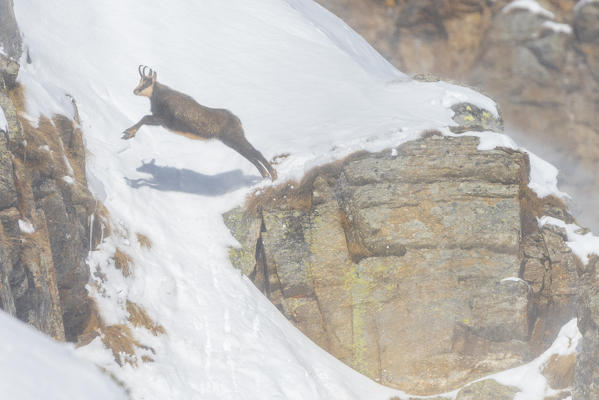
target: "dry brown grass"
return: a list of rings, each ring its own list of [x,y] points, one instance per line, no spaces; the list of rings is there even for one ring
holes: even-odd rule
[[[285,205],[285,209],[289,209],[303,211],[308,211],[312,206],[312,195],[314,183],[319,176],[327,180],[338,175],[345,164],[352,160],[362,156],[366,152],[360,151],[345,158],[322,166],[316,167],[307,172],[299,182],[295,181],[290,181],[251,193],[246,200],[245,207],[248,211],[254,215],[259,215],[262,209],[267,208],[271,208],[282,200]]]
[[[53,122],[62,140],[63,149],[66,156],[73,171],[74,177],[78,183],[86,186],[85,165],[85,147],[83,143],[83,136],[80,128],[76,127],[73,120],[70,119],[63,115],[55,115],[53,118]]]
[[[103,220],[108,224],[110,220],[110,214],[109,212],[102,202],[98,201],[96,205],[95,213]],[[107,228],[111,228],[108,225]]]
[[[15,143],[11,146],[11,150],[15,156],[13,161],[15,184],[18,194],[18,201],[17,208],[24,214],[34,206],[33,201],[33,196],[31,192],[30,175],[33,170],[41,176],[54,176],[54,163],[47,151],[40,149],[40,146],[46,145],[47,137],[51,138],[55,131],[49,120],[43,116],[39,120],[39,128],[34,128],[27,119],[21,117],[21,113],[25,112],[25,104],[24,91],[22,86],[18,84],[13,89],[9,91],[9,95],[15,107],[16,111],[21,127],[21,132],[25,141]]]
[[[21,159],[29,161],[33,166],[38,168],[42,174],[54,177],[61,177],[67,175],[68,169],[61,155],[65,155],[73,172],[76,183],[87,186],[85,174],[85,149],[81,129],[76,126],[75,122],[66,116],[57,114],[50,119],[45,116],[41,116],[36,127],[31,124],[28,119],[22,116],[26,109],[25,103],[26,93],[21,85],[17,85],[9,93],[17,112],[22,129],[23,136],[27,143],[22,150]],[[41,148],[47,145],[54,155],[54,157],[47,151]],[[79,118],[77,113],[75,119]]]
[[[443,135],[440,131],[431,129],[430,129],[422,132],[420,135],[421,138],[427,138],[435,136],[443,136]]]
[[[150,239],[145,235],[140,233],[136,233],[137,240],[142,248],[151,249],[152,245],[152,243]]]
[[[562,389],[570,387],[574,384],[574,373],[576,358],[575,354],[559,355],[553,354],[543,368],[542,373],[547,379],[549,384],[552,389]]]
[[[369,257],[373,255],[371,251],[366,248],[366,247],[351,227],[351,225],[345,213],[340,210],[339,212],[341,223],[345,234],[346,240],[346,245],[351,258],[354,263],[359,263],[363,259]]]
[[[270,187],[251,193],[246,200],[245,208],[250,211],[253,215],[258,215],[263,208],[268,208],[282,199],[285,199],[288,204],[294,209],[306,210],[310,208],[311,204],[311,193],[307,191],[298,190],[299,183],[295,182],[288,182],[275,186]]]
[[[120,270],[124,277],[129,277],[131,274],[131,268],[134,264],[130,256],[122,251],[120,248],[117,248],[112,258],[114,261],[115,267]]]
[[[10,241],[6,234],[5,233],[2,224],[0,224],[0,253],[5,252],[3,251],[8,251]]]
[[[270,162],[271,165],[277,165],[283,160],[289,157],[290,155],[290,153],[281,153],[283,154],[276,155]]]
[[[62,115],[55,115],[51,119],[42,115],[37,122],[37,127],[30,123],[29,119],[22,117],[25,110],[25,94],[22,86],[18,85],[9,92],[17,113],[25,142],[13,150],[26,165],[30,169],[35,169],[40,175],[55,178],[68,175],[68,167],[62,157],[63,153],[68,160],[78,184],[86,185],[82,135],[80,130],[75,128],[73,121]],[[46,146],[51,151],[45,150]],[[69,143],[63,143],[66,139]]]
[[[95,207],[93,211],[94,215],[92,230],[92,234],[91,243],[94,250],[101,244],[103,238],[110,236],[112,233],[112,229],[110,223],[110,215],[103,203],[96,199],[95,203]]]
[[[82,333],[78,336],[77,346],[83,346],[89,344],[94,338],[98,336],[100,328],[105,325],[101,319],[97,305],[95,301],[91,299],[90,304],[90,316],[84,329]]]
[[[147,355],[142,355],[141,358],[142,362],[146,363],[153,362],[154,362],[154,359],[151,357]]]
[[[20,117],[19,119],[21,123],[23,136],[27,143],[20,158],[27,163],[28,167],[35,169],[42,175],[56,179],[69,174],[68,170],[61,154],[68,155],[63,150],[60,141],[60,134],[53,124],[51,120],[44,116],[40,116],[37,127],[32,126],[27,119]]]
[[[33,209],[35,205],[31,186],[29,184],[30,179],[28,176],[28,172],[26,167],[21,160],[16,157],[12,159],[13,169],[13,177],[17,194],[17,209],[25,216],[28,212],[28,211]]]
[[[527,186],[523,185],[520,189],[521,221],[522,234],[525,236],[533,233],[538,230],[538,224],[537,219],[547,214],[547,209],[557,209],[562,210],[564,214],[570,216],[567,213],[567,206],[562,200],[552,195],[543,198],[539,198],[534,191]],[[575,221],[564,221],[569,223]]]
[[[101,328],[101,339],[104,345],[112,351],[115,360],[121,367],[125,364],[137,365],[135,350],[136,347],[144,347],[133,337],[129,328],[126,325],[119,324],[115,325],[112,325]]]
[[[102,367],[98,366],[99,369],[106,375],[118,386],[124,391],[128,399],[132,398],[131,397],[130,389],[126,386],[126,384],[110,371]]]
[[[24,90],[23,86],[19,83],[17,83],[14,88],[10,89],[8,93],[11,100],[16,109],[21,112],[25,111],[25,97]]]
[[[147,313],[143,307],[137,304],[127,300],[126,307],[129,314],[128,319],[134,327],[142,327],[148,330],[155,336],[161,335],[166,333],[164,327],[154,321]]]
[[[104,345],[110,349],[116,362],[121,366],[129,364],[137,367],[138,358],[136,354],[136,347],[150,352],[155,353],[154,349],[141,343],[135,339],[129,327],[123,324],[106,325],[100,315],[96,303],[92,299],[90,318],[85,328],[83,333],[79,336],[77,346],[83,346],[91,342],[94,338],[99,337]],[[150,362],[154,360],[148,354],[140,356],[141,362]]]

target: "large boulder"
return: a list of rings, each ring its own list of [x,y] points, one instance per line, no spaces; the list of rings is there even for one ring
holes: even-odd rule
[[[492,379],[486,379],[467,386],[459,391],[456,397],[456,400],[512,400],[517,392],[519,392],[518,388],[508,386],[504,386]]]
[[[559,199],[539,199],[528,188],[529,157],[523,153],[506,149],[479,151],[477,137],[445,137],[429,132],[423,138],[380,153],[360,153],[308,173],[301,183],[286,184],[253,197],[244,208],[225,213],[225,222],[242,246],[231,250],[232,263],[242,270],[301,331],[342,361],[379,382],[419,395],[451,391],[479,377],[521,364],[541,353],[553,340],[562,324],[574,316],[578,261],[565,244],[563,232],[548,224],[540,231],[535,217],[545,214],[570,219]]]

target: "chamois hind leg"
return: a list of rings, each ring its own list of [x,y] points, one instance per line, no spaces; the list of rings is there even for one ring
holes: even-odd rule
[[[276,171],[264,157],[260,152],[255,149],[253,150],[256,152],[256,156],[258,159],[268,171],[273,181],[277,179],[277,173]]]
[[[245,156],[244,154],[244,157],[250,161],[250,162],[256,166],[256,167],[260,172],[263,178],[271,177],[269,173],[260,162],[259,160],[250,156]]]
[[[259,171],[263,177],[269,177],[270,175],[266,168],[261,164],[257,156],[259,153],[245,138],[243,135],[236,135],[232,138],[227,135],[220,138],[223,143],[236,151],[245,158],[253,164]]]

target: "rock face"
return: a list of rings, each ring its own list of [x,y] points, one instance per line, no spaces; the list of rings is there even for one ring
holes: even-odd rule
[[[0,44],[2,45],[3,53],[10,58],[18,60],[21,54],[21,39],[18,27],[16,21],[13,8],[13,0],[0,0]]]
[[[582,275],[581,279],[582,285],[580,297],[577,310],[578,318],[578,326],[583,336],[582,347],[576,360],[573,400],[590,400],[599,398],[599,282],[599,257],[595,257],[582,270]]]
[[[77,118],[72,119],[58,114],[51,119],[41,117],[37,127],[19,114],[24,111],[24,94],[15,81],[19,66],[15,59],[19,58],[21,45],[10,0],[0,0],[0,44],[7,54],[0,56],[0,105],[8,123],[7,132],[0,127],[0,308],[59,340],[75,340],[89,318],[90,306],[85,287],[89,279],[89,271],[85,261],[90,245],[98,241],[99,228],[96,222],[96,233],[90,241],[90,218],[97,205],[88,190],[85,175],[85,152]]]
[[[561,325],[574,316],[578,261],[565,244],[563,233],[550,225],[539,231],[535,217],[542,214],[571,219],[557,199],[540,200],[527,188],[529,163],[526,154],[503,149],[477,151],[478,137],[443,137],[431,132],[423,138],[382,153],[361,153],[309,173],[302,183],[284,185],[251,199],[246,210],[237,209],[225,214],[225,222],[243,247],[231,250],[231,259],[300,330],[340,360],[379,382],[419,395],[451,391],[476,378],[523,363],[542,352],[553,340]]]
[[[491,379],[484,380],[474,383],[460,390],[457,395],[456,400],[512,400],[519,389],[514,387],[504,386]]]
[[[551,142],[554,153],[547,153],[551,161],[558,164],[566,179],[564,189],[574,195],[584,186],[578,201],[585,210],[597,209],[592,201],[585,203],[584,198],[593,193],[595,203],[599,193],[599,175],[587,172],[599,168],[599,6],[597,1],[553,0],[537,0],[538,4],[545,8],[546,12],[531,12],[528,8],[515,6],[506,9],[511,0],[486,1],[482,0],[316,0],[340,17],[361,34],[399,69],[410,74],[432,74],[466,83],[483,90],[499,103],[508,128],[513,132],[525,132],[527,138],[534,138],[529,146],[544,148]],[[599,230],[599,214],[589,211],[587,216],[583,213],[585,222]]]

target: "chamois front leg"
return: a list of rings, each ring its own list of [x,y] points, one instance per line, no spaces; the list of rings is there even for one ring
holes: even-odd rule
[[[152,115],[145,115],[140,121],[131,127],[125,130],[123,133],[122,139],[130,139],[134,137],[139,129],[144,125],[156,126],[157,125],[162,125],[162,119],[156,116]]]

